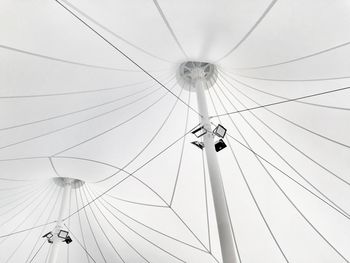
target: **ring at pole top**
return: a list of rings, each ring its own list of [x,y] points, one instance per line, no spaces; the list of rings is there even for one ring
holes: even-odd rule
[[[67,184],[70,184],[73,189],[76,189],[82,186],[82,185],[86,183],[82,181],[81,180],[72,178],[64,177],[54,177],[53,180],[58,186],[63,187]]]
[[[179,67],[176,75],[178,83],[181,87],[189,91],[191,86],[191,91],[195,91],[193,84],[196,78],[200,77],[198,75],[206,80],[207,85],[204,85],[204,88],[208,88],[213,86],[217,80],[217,76],[218,72],[216,66],[210,63],[204,62],[189,61],[182,63]]]

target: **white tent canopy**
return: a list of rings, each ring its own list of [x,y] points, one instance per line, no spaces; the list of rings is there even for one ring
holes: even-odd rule
[[[236,249],[239,262],[314,262],[337,263],[350,261],[350,121],[350,72],[350,2],[337,0],[284,1],[270,0],[173,1],[69,0],[1,0],[0,8],[0,262],[47,262],[52,245],[41,236],[54,229],[59,213],[63,190],[57,177],[73,178],[82,181],[70,190],[63,228],[67,230],[73,242],[62,246],[58,262],[222,262],[215,212],[205,153],[190,143],[198,139],[190,131],[200,123],[196,94],[188,84],[184,89],[177,75],[178,67],[185,61],[209,62],[217,66],[217,81],[205,91],[213,128],[219,123],[228,129],[224,141],[227,145],[218,155]]]

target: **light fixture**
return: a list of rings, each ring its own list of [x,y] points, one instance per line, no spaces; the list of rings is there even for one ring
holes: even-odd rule
[[[44,239],[44,237],[48,238],[48,239],[53,237],[53,235],[51,231],[42,236]]]
[[[202,126],[200,126],[200,127],[192,131],[192,135],[193,134],[198,138],[206,134],[207,132],[207,130]]]
[[[53,237],[53,235],[51,231],[42,236],[43,238],[47,238],[48,243],[53,243],[52,239]]]
[[[71,240],[70,236],[67,236],[64,241],[64,243],[65,241],[67,245],[68,244],[72,242],[72,238]]]
[[[58,237],[64,239],[68,237],[68,231],[62,230],[60,230],[58,234]]]
[[[228,130],[221,125],[219,123],[213,131],[213,133],[217,136],[221,138],[225,138],[224,137],[226,133],[226,131]]]
[[[191,142],[191,143],[196,146],[202,150],[204,147],[204,143],[202,143],[204,142],[195,141]]]
[[[227,146],[223,140],[221,139],[219,139],[215,144],[215,148],[216,152],[218,152],[227,147]]]

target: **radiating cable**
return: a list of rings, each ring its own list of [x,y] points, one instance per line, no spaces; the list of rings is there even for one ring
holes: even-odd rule
[[[86,244],[83,230],[82,225],[80,214],[80,210],[84,208],[79,208],[78,200],[77,195],[77,189],[74,189],[76,205],[77,206],[77,210],[79,226],[82,239],[83,244],[81,245],[79,241],[78,241],[81,247],[84,249],[88,263],[90,263],[90,257],[92,258],[94,262],[96,261],[91,257],[91,256],[89,252],[88,252],[86,248]],[[69,231],[70,232],[71,232],[68,228],[67,226],[66,226]],[[63,222],[65,221],[64,219]],[[65,223],[64,224],[65,226]],[[77,240],[77,237],[76,238]]]
[[[115,125],[108,129],[103,131],[80,142],[57,152],[52,155],[52,156],[56,156],[72,149],[81,146],[81,145],[96,139],[118,128],[135,119],[152,108],[163,99],[167,96],[168,93],[166,93],[160,97],[149,105],[140,111],[133,115],[127,119]],[[156,89],[152,93],[157,91],[160,89]],[[111,110],[113,111],[107,112],[110,113],[116,110]],[[132,102],[135,103],[136,101]]]
[[[139,171],[143,168],[145,167],[155,159],[161,155],[177,143],[185,136],[191,132],[192,131],[188,131],[188,133],[178,138],[173,142],[170,144],[165,148],[152,157],[147,161],[140,166],[128,175],[121,180],[110,187],[104,191],[95,198],[87,203],[85,206],[89,205],[94,202],[113,189],[122,182],[128,178],[132,175]],[[80,211],[83,208],[80,208],[78,209],[63,220],[64,221],[68,220],[67,219]]]
[[[177,187],[177,185],[179,177],[182,164],[184,151],[185,147],[186,137],[184,137],[182,141],[181,151],[180,154],[177,170],[176,177],[174,185],[172,192],[171,198],[169,204],[169,206],[173,206],[172,205]],[[184,133],[186,133],[188,129],[189,113],[189,109],[188,107],[186,113],[185,122]],[[190,85],[188,94],[188,98],[187,103],[190,104],[191,94],[191,85]]]
[[[147,71],[121,50],[97,31],[93,28],[86,22],[78,16],[72,11],[64,5],[58,0],[54,0],[65,9],[76,18],[92,31],[103,40],[117,51],[128,60],[138,68],[152,79],[157,82],[157,83],[171,94],[176,97],[178,97],[170,90],[156,78]],[[193,111],[199,115],[200,115],[198,112],[180,98],[178,98],[185,106],[190,108]]]
[[[87,214],[86,208],[84,207],[83,209],[89,228],[94,240],[99,252],[102,257],[104,262],[107,263],[106,259],[96,238],[96,236],[91,225],[90,220]],[[80,187],[76,190],[80,192],[79,193],[82,205],[84,206],[85,204],[83,199],[82,196]],[[90,209],[92,208],[89,205]]]
[[[283,194],[289,202],[295,209],[299,214],[307,223],[321,238],[322,239],[337,253],[341,258],[347,262],[350,262],[330,243],[319,231],[305,216],[291,200],[286,194],[283,190],[274,179],[271,178],[277,187]],[[244,144],[240,142],[232,136],[230,134],[226,133],[229,137],[235,140],[238,144],[252,152],[255,155],[254,151],[250,149]]]
[[[88,262],[90,262],[90,258],[91,258],[93,262],[97,263],[96,261],[88,251],[86,248],[79,240],[74,234],[67,226],[68,225],[64,224],[69,232],[73,237],[76,242],[77,240],[77,242],[82,249],[83,249],[87,256],[88,260]]]
[[[40,251],[44,245],[47,241],[45,239],[42,243],[42,244],[33,256],[29,262],[30,263],[33,261]]]
[[[232,80],[248,88],[263,94],[271,95],[270,96],[287,100],[291,99],[289,98],[275,94],[259,89],[241,81],[233,77],[227,73],[221,70],[219,70],[222,75],[222,78],[226,79],[223,75],[225,75]],[[300,104],[304,104],[308,105],[313,106],[330,109],[338,110],[342,110],[349,111],[350,109],[350,108],[334,106],[332,105],[327,105],[316,103],[309,102],[300,100],[296,100],[295,102]]]
[[[300,61],[306,59],[331,51],[346,46],[350,44],[350,41],[343,43],[326,49],[303,56],[288,60],[276,63],[261,65],[262,66],[247,67],[233,68],[236,70],[250,70],[266,68],[278,66],[288,64],[294,62]]]
[[[152,241],[139,233],[132,228],[124,222],[107,208],[101,201],[101,199],[102,200],[113,207],[110,203],[106,202],[104,198],[102,198],[98,200],[105,209],[110,212],[111,215],[115,218],[123,225],[132,232],[134,233],[142,239],[149,243],[160,250],[167,254],[173,258],[181,262],[186,262],[172,253],[156,244]]]
[[[234,249],[236,250],[239,262],[241,263],[242,261],[240,253],[238,246],[238,243],[234,228],[228,203],[226,193],[224,184],[222,182],[222,187],[224,191],[224,196],[225,204],[228,214],[230,225],[230,230],[231,230],[234,243]],[[217,115],[218,112],[214,102],[213,98],[210,91],[212,91],[206,82],[206,87],[208,91],[208,94],[214,110]],[[218,118],[221,124],[221,122],[220,117],[218,117]],[[214,88],[212,81],[211,84]]]
[[[46,59],[52,61],[59,62],[67,64],[81,66],[91,68],[107,70],[115,71],[130,72],[137,72],[139,71],[128,69],[124,69],[120,68],[110,67],[96,65],[83,63],[64,59],[54,57],[28,51],[0,44],[0,48],[1,48],[19,53],[20,53],[36,57]]]
[[[146,81],[138,82],[127,84],[122,85],[114,87],[97,89],[86,90],[78,91],[72,91],[56,93],[35,94],[23,95],[0,96],[0,99],[22,99],[41,98],[49,97],[64,96],[76,95],[80,94],[97,93],[101,92],[110,91],[127,88],[138,85],[144,84],[150,82],[152,82],[152,80],[148,80]]]
[[[170,209],[172,213],[180,219],[180,220],[184,225],[199,242],[203,247],[205,247],[204,245],[188,226],[179,216],[169,205],[164,198],[151,187],[140,179],[132,174],[124,170],[125,174],[126,173],[136,180],[137,180],[147,188],[159,198],[165,205],[166,206],[161,206],[161,208],[166,208]],[[125,216],[151,230],[167,237],[174,240],[191,247],[197,249],[201,251],[208,252],[207,250],[203,250],[199,248],[189,244],[183,241],[173,237],[144,224],[141,222],[131,217],[130,217],[121,211],[116,208],[114,209],[116,209]],[[105,194],[105,196],[110,196],[112,199],[113,197],[107,194]],[[109,202],[106,199],[105,202]]]
[[[113,244],[113,242],[111,241],[106,233],[106,232],[101,225],[94,212],[91,206],[89,206],[89,208],[95,220],[104,236],[113,249],[119,259],[124,263],[125,263],[124,259],[122,258],[120,254],[117,250]],[[88,202],[88,197],[86,192],[85,189],[86,185],[85,185],[81,187],[83,190],[85,198]],[[90,198],[92,199],[91,195]]]
[[[33,121],[23,123],[0,128],[0,131],[8,130],[18,128],[24,127],[26,126],[40,123],[57,119],[73,115],[79,113],[102,107],[116,102],[133,96],[143,92],[149,89],[154,87],[154,85],[148,87],[130,94],[122,97],[119,97],[115,99],[107,101],[108,102],[101,103],[91,106],[65,113],[56,115],[49,117]]]
[[[167,19],[164,13],[157,0],[153,0],[153,2],[157,9],[159,13],[162,18],[162,19],[169,31],[177,45],[180,50],[186,59],[188,56],[185,51],[178,39],[174,31],[170,25],[170,24]]]
[[[118,171],[116,172],[123,172],[129,175],[134,178],[138,178],[136,177],[135,177],[130,173],[124,169],[111,164],[100,161],[87,158],[78,157],[70,156],[57,156],[53,158],[56,159],[64,159],[79,160],[92,162],[98,164],[99,164],[110,167],[116,170]],[[119,200],[125,202],[141,205],[145,206],[162,207],[169,207],[167,206],[150,204],[146,203],[136,202],[120,198],[117,197],[109,194],[106,194],[106,196],[108,196],[114,199]],[[115,173],[114,171],[113,175]]]
[[[169,112],[159,128],[157,130],[151,138],[139,152],[128,162],[121,168],[116,172],[109,176],[101,180],[96,181],[95,183],[99,183],[107,180],[113,177],[119,173],[119,172],[124,170],[125,169],[131,164],[148,148],[154,141],[166,124],[173,113],[176,106],[178,102],[178,100],[175,100],[175,101]],[[180,97],[183,91],[181,88],[178,94],[178,97]]]
[[[17,212],[9,218],[3,222],[1,222],[0,226],[2,226],[12,220],[20,214],[22,213],[30,206],[44,193],[49,190],[50,186],[49,184],[48,187],[44,188],[42,191],[38,191],[36,195],[32,195],[30,198],[26,199],[22,202],[21,203],[16,205],[15,207],[11,209],[6,211],[6,212],[1,214],[1,218],[2,217],[6,214],[12,211],[23,204],[24,204],[28,201],[30,201],[29,204],[26,204],[25,208],[23,208]],[[0,243],[2,242],[1,240]]]
[[[323,165],[319,162],[312,158],[307,154],[298,148],[283,137],[273,129],[268,126],[270,125],[264,125],[270,130],[285,142],[294,149],[304,156],[304,157],[308,159],[318,166],[332,175],[339,180],[348,185],[350,185],[350,183]],[[226,80],[229,85],[236,90],[245,97],[254,102],[255,104],[260,105],[259,103],[248,96],[243,92],[239,89]],[[277,114],[273,112],[266,108],[263,108],[267,111],[277,116],[279,116]]]
[[[39,215],[36,220],[36,221],[40,220],[43,214],[44,214],[52,200],[56,191],[58,188],[58,186],[56,186],[54,190],[51,194],[44,208]],[[28,237],[32,231],[33,230],[31,230],[27,232],[26,235],[18,245],[9,257],[7,258],[6,263],[13,257],[18,250],[23,244]],[[26,262],[28,261],[32,253],[40,239],[45,228],[45,226],[43,226],[41,233],[37,239],[37,240],[34,245],[33,248],[28,256],[26,260]],[[53,209],[53,207],[49,216],[47,219],[46,223],[50,222],[49,221],[49,217],[51,216]],[[59,192],[59,191],[58,191],[57,196],[58,198]],[[57,203],[57,199],[56,197],[56,201]],[[35,208],[34,211],[36,210]]]
[[[329,247],[343,259],[347,262],[349,262],[343,255],[343,254],[334,247],[333,244],[328,241],[323,235],[307,218],[303,213],[295,204],[280,186],[275,179],[268,170],[258,157],[254,155],[256,159],[265,171],[274,184],[279,190],[287,200],[290,204],[298,213],[305,221],[318,235],[324,242],[328,244]],[[247,141],[244,136],[233,121],[230,115],[228,115],[229,117],[232,121],[237,130],[249,148],[251,148],[250,144]],[[226,112],[226,107],[221,103],[223,107]]]
[[[94,204],[94,205],[107,222],[121,239],[134,251],[143,259],[148,263],[150,263],[141,253],[124,238],[116,228],[115,225],[110,222],[110,221],[97,205],[95,201]],[[91,199],[93,199],[93,198],[88,187],[86,186],[88,192]]]
[[[344,147],[348,149],[350,149],[350,146],[344,143],[338,141],[329,137],[314,131],[303,126],[295,122],[290,120],[275,112],[267,108],[263,108],[268,111],[274,115],[295,126],[316,136],[321,138],[338,145]],[[261,105],[257,103],[260,107]]]
[[[267,81],[276,82],[309,82],[320,81],[337,80],[342,79],[346,79],[350,78],[350,76],[340,76],[334,77],[320,78],[302,79],[283,79],[267,78],[252,76],[250,76],[239,74],[236,73],[237,76],[246,78],[251,79]]]
[[[341,88],[333,90],[313,94],[295,98],[288,99],[283,101],[280,101],[272,103],[262,105],[254,107],[248,108],[246,108],[242,110],[237,110],[223,114],[215,115],[216,116],[211,116],[211,118],[214,117],[229,115],[245,112],[267,107],[283,104],[296,101],[299,100],[318,96],[327,94],[341,91],[350,89],[350,87],[343,87],[345,88]]]
[[[277,156],[303,180],[318,193],[326,199],[327,201],[315,194],[290,176],[284,172],[282,173],[298,185],[302,187],[302,189],[306,190],[320,200],[342,215],[349,219],[350,219],[350,215],[346,212],[333,201],[326,195],[322,192],[305,177],[294,167],[267,141],[246,119],[240,112],[241,117],[247,124],[264,142]],[[244,107],[246,107],[225,85],[220,79],[218,79],[221,83],[232,96]],[[236,108],[234,105],[223,91],[218,83],[217,85],[221,92],[234,108]],[[266,127],[270,129],[269,126],[264,123],[261,119],[251,112],[252,115]]]
[[[41,232],[33,246],[32,249],[29,254],[25,262],[29,262],[28,261],[30,258],[32,253],[34,252],[35,248],[39,241],[42,237],[47,226],[46,224],[50,222],[49,221],[53,213],[53,212],[57,205],[58,201],[59,198],[62,191],[62,189],[60,186],[60,191],[58,191],[56,198],[56,199],[49,212],[44,226],[42,228]],[[44,212],[47,208],[47,205],[44,210]],[[39,216],[38,220],[42,217],[40,216]],[[46,238],[44,241],[48,242],[47,241]],[[27,232],[30,233],[30,232],[31,231]],[[58,189],[58,186],[57,187]]]
[[[17,145],[40,138],[59,132],[76,126],[101,117],[112,113],[136,103],[137,102],[154,93],[159,90],[161,89],[159,88],[155,90],[154,90],[139,98],[133,101],[123,105],[104,112],[80,121],[55,129],[48,132],[43,133],[39,135],[34,136],[12,143],[5,145],[0,147],[0,150]],[[156,104],[156,101],[155,103],[145,109],[138,114],[140,114],[152,107],[152,106]]]
[[[263,20],[273,7],[276,3],[279,0],[272,0],[262,14],[249,30],[237,44],[230,50],[224,55],[218,59],[217,58],[216,64],[222,60],[227,57],[235,51],[241,46],[243,42],[247,40],[247,39],[258,26]]]
[[[115,37],[124,42],[143,53],[149,56],[167,63],[175,63],[173,62],[168,60],[160,57],[147,51],[144,49],[138,46],[137,46],[124,38],[117,34],[116,33],[100,23],[96,20],[91,17],[85,13],[69,2],[64,0],[63,1],[61,1],[73,9],[78,13],[92,22],[96,25]]]

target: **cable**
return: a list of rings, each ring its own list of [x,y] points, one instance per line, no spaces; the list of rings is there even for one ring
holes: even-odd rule
[[[137,102],[154,93],[159,90],[161,89],[159,88],[155,90],[133,101],[118,107],[111,110],[106,111],[102,113],[100,113],[94,116],[65,126],[51,131],[47,132],[19,141],[5,145],[0,147],[0,150],[17,145],[30,141],[43,137],[53,134],[57,132],[62,131],[81,124],[87,122],[91,120],[96,119],[114,112],[129,106]],[[145,111],[149,108],[155,104],[152,104],[152,105],[145,109],[144,111]],[[140,114],[143,112],[139,113]]]
[[[90,263],[90,261],[89,257],[91,257],[93,259],[94,263],[95,261],[88,252],[86,248],[86,244],[83,232],[81,220],[80,214],[80,210],[85,208],[79,208],[79,206],[77,196],[77,189],[75,189],[75,199],[77,208],[77,212],[78,216],[80,230],[82,238],[83,246],[78,240],[78,242],[82,248],[83,248],[86,253],[86,255],[88,263]],[[64,224],[70,232],[71,232],[65,224],[64,222]],[[63,222],[66,220],[61,221]]]
[[[350,146],[346,144],[333,139],[321,134],[311,130],[288,119],[282,116],[267,108],[263,108],[266,110],[282,119],[287,122],[301,129],[319,137],[333,143],[346,148],[350,149]],[[262,106],[258,103],[255,104],[257,104],[260,106]]]
[[[286,97],[271,93],[257,88],[247,84],[237,79],[232,77],[232,76],[221,70],[218,70],[223,74],[221,77],[227,81],[225,77],[223,75],[225,75],[236,82],[248,88],[258,92],[261,93],[269,95],[273,97],[279,98],[287,100],[289,99],[291,99]],[[295,102],[300,104],[304,104],[318,107],[330,109],[340,110],[344,110],[349,111],[350,109],[350,108],[340,107],[328,105],[321,104],[303,101],[300,101],[296,100]]]
[[[283,172],[284,176],[285,175],[294,182],[296,183],[300,186],[305,190],[305,189],[310,193],[329,206],[344,216],[348,219],[350,219],[350,216],[341,208],[326,195],[324,194],[315,186],[307,179],[295,168],[264,138],[246,119],[241,113],[239,113],[241,118],[245,121],[249,127],[253,130],[276,155],[302,179],[317,192],[327,200],[332,204],[330,204],[321,198],[317,195],[312,192],[295,180],[285,173]],[[244,107],[246,107],[225,85],[221,80],[220,78],[219,80],[221,83],[232,96]],[[217,85],[221,92],[234,108],[237,109],[234,105],[223,91],[217,82]],[[272,129],[267,125],[258,117],[253,113],[251,112],[252,115],[260,122],[266,127],[269,129]]]
[[[350,262],[330,243],[318,230],[304,215],[291,200],[286,194],[283,190],[273,178],[274,177],[270,176],[274,183],[277,187],[282,193],[289,202],[296,210],[299,214],[307,223],[329,246],[343,259],[347,262]],[[226,133],[229,137],[234,139],[237,142],[239,142],[239,145],[243,146],[244,148],[248,149],[245,145],[240,142],[230,135]],[[266,168],[267,173],[269,174],[268,170]],[[253,150],[249,150],[252,152],[253,154]]]
[[[0,128],[0,131],[8,130],[23,127],[34,124],[37,124],[42,122],[49,121],[60,118],[65,117],[79,113],[87,111],[94,109],[111,104],[124,99],[127,98],[131,97],[149,89],[153,87],[154,87],[154,83],[153,85],[141,90],[128,95],[127,96],[119,97],[116,99],[110,100],[106,102],[91,106],[87,107],[77,110],[66,113],[55,115],[50,117],[24,123],[14,125],[5,127],[4,128]]]
[[[0,48],[28,55],[53,61],[58,62],[60,62],[68,64],[80,66],[99,69],[116,71],[131,72],[138,72],[138,71],[127,69],[123,69],[111,67],[107,67],[103,66],[89,64],[72,61],[59,58],[57,58],[36,53],[8,46],[0,44]]]
[[[110,221],[101,210],[94,201],[95,208],[96,207],[100,213],[120,238],[132,249],[143,259],[148,263],[150,263],[141,253],[126,240],[119,232],[115,227],[115,225],[110,222]],[[91,199],[93,199],[92,195],[91,194],[89,189],[87,187],[87,192],[88,192]]]
[[[90,231],[91,232],[96,245],[102,257],[104,262],[107,263],[105,256],[104,256],[100,246],[97,240],[94,232],[91,226],[91,224],[89,218],[87,214],[87,212],[84,206],[84,200],[83,200],[80,188],[78,188],[80,197],[81,199],[82,204],[84,208],[83,209],[85,216],[86,219],[88,223]],[[89,205],[90,209],[92,208]]]
[[[188,58],[188,56],[184,50],[184,49],[180,43],[176,35],[166,17],[159,4],[157,0],[153,0],[153,2],[157,9],[159,13],[162,18],[163,21],[171,34],[177,45],[180,50],[185,57]]]
[[[217,64],[217,63],[225,58],[235,51],[235,50],[241,46],[241,45],[251,34],[258,26],[270,11],[276,3],[279,0],[272,0],[268,6],[264,11],[262,14],[249,30],[237,44],[230,50],[224,55],[218,59],[217,59],[215,63]]]
[[[117,255],[120,260],[124,263],[126,263],[125,262],[121,256],[119,252],[118,252],[113,244],[113,243],[108,237],[106,233],[101,225],[94,212],[91,206],[89,206],[91,212],[95,220],[98,225],[104,236],[107,240],[109,244],[110,244],[114,251]],[[85,196],[85,198],[88,202],[88,198],[85,189],[86,185],[82,186],[83,191]],[[90,198],[92,199],[91,195]]]
[[[141,238],[146,241],[160,250],[164,252],[173,258],[176,259],[181,262],[186,262],[165,249],[156,244],[149,239],[140,234],[129,226],[113,213],[102,203],[100,199],[99,200],[100,204],[108,211],[109,211],[111,215],[115,218],[123,225],[132,232],[134,233]],[[107,202],[106,202],[104,198],[102,198],[102,200],[111,206],[114,207],[114,206]]]
[[[29,189],[28,190],[30,191],[24,191],[22,190],[20,194],[16,194],[12,193],[8,196],[4,197],[2,195],[1,200],[2,201],[3,201],[9,198],[7,197],[19,197],[6,203],[0,206],[0,209],[2,209],[8,206],[9,205],[13,204],[20,200],[25,199],[26,199],[31,196],[32,196],[33,193],[37,192],[37,188],[38,190],[41,186],[34,188],[34,191],[32,187]],[[13,208],[9,209],[12,210],[13,210]],[[23,194],[25,195],[20,195]],[[30,186],[32,186],[31,184]]]
[[[115,37],[131,46],[136,49],[149,56],[167,63],[175,63],[173,62],[168,60],[160,57],[149,52],[142,48],[138,46],[137,46],[114,32],[105,26],[101,24],[97,21],[83,12],[75,6],[72,4],[64,0],[63,1],[64,3],[73,9],[78,13],[86,18],[101,28]]]
[[[260,66],[248,67],[235,68],[235,70],[249,70],[266,68],[271,67],[278,66],[295,62],[313,57],[327,52],[332,51],[339,48],[346,46],[350,44],[350,41],[349,41],[323,50],[303,56],[288,60],[276,63],[263,65]]]
[[[60,188],[60,191],[58,191],[54,204],[51,208],[50,212],[49,213],[45,224],[47,224],[49,221],[50,217],[51,217],[53,212],[55,209],[58,202],[59,196],[60,198],[60,193],[62,192],[62,188]],[[42,237],[44,233],[44,231],[47,225],[44,225],[42,228],[41,232],[36,241],[25,262],[29,262],[28,261],[36,246],[39,241]],[[44,210],[45,211],[47,209],[47,205]],[[39,220],[41,216],[39,216],[38,220]],[[57,185],[56,190],[58,187]],[[29,230],[28,235],[30,232]],[[48,205],[50,203],[46,204]],[[46,239],[45,241],[47,241]],[[35,258],[35,255],[34,256]]]
[[[346,184],[350,185],[350,183],[323,165],[315,160],[298,148],[291,143],[270,127],[266,124],[265,126],[280,138],[290,146],[301,154],[306,158],[311,161],[318,166],[324,170],[331,174],[336,178]],[[244,93],[229,82],[226,79],[226,81],[230,86],[236,90],[245,97],[252,101],[258,105],[260,105],[259,103],[252,99]],[[279,117],[279,115],[266,108],[264,108],[264,109],[273,114]]]
[[[179,99],[182,103],[188,107],[193,111],[199,115],[200,115],[198,112],[189,105],[188,105],[180,98],[179,98],[169,89],[156,78],[147,71],[132,59],[117,47],[104,37],[78,16],[58,0],[54,0],[70,13],[87,27],[103,40],[117,51],[128,60],[138,68],[152,79],[158,83],[159,85],[165,89],[171,94]]]
[[[178,142],[185,136],[191,132],[192,131],[188,131],[186,134],[180,137],[161,151],[159,152],[147,161],[121,180],[115,184],[110,187],[106,190],[100,194],[95,198],[87,203],[84,207],[88,206],[89,205],[94,202],[113,189],[118,185],[128,178],[132,175],[139,171],[144,167],[146,166],[151,162],[162,154],[177,143]],[[79,212],[79,211],[84,208],[80,208],[65,218],[63,221],[65,221],[70,217]]]
[[[137,83],[126,84],[119,86],[107,88],[78,91],[63,92],[59,93],[39,94],[22,95],[6,96],[0,96],[0,99],[19,99],[38,98],[47,97],[64,96],[81,94],[94,93],[109,91],[118,89],[127,88],[131,86],[134,86],[143,84],[149,82],[153,81],[151,80],[147,80],[149,81],[135,82]]]
[[[334,89],[336,90],[331,90],[319,93],[312,94],[300,97],[290,99],[282,101],[266,104],[250,108],[246,108],[242,110],[238,110],[236,109],[235,111],[217,115],[209,117],[211,118],[215,117],[228,115],[245,112],[267,107],[273,106],[286,103],[295,101],[308,98],[314,97],[327,94],[341,91],[350,89],[350,87],[343,87],[345,88]]]
[[[92,256],[87,250],[85,246],[81,244],[81,242],[79,240],[74,234],[67,226],[68,225],[64,224],[69,232],[73,236],[75,241],[77,241],[77,242],[82,249],[83,249],[87,256],[88,260],[88,262],[90,262],[90,258],[96,263],[95,259]]]
[[[72,149],[80,146],[83,144],[93,140],[110,132],[133,120],[141,115],[151,108],[155,106],[158,103],[169,94],[167,93],[166,93],[160,97],[155,101],[151,104],[139,112],[138,112],[127,119],[108,129],[93,136],[88,138],[89,139],[84,140],[79,143],[64,149],[60,151],[53,154],[52,156],[56,156]],[[154,91],[154,92],[159,90],[158,89]],[[135,102],[136,101],[132,102],[135,103]]]
[[[49,185],[48,187],[43,190],[43,191],[37,193],[39,194],[35,195],[34,195],[30,198],[26,199],[22,202],[21,203],[16,205],[15,207],[11,209],[6,211],[6,212],[1,214],[0,216],[2,217],[9,212],[11,212],[15,209],[21,205],[26,203],[28,201],[30,201],[29,204],[26,204],[26,206],[17,212],[9,218],[0,224],[1,227],[13,219],[17,216],[25,211],[30,206],[44,193],[48,190],[49,190]],[[0,243],[3,242],[2,240]]]
[[[29,231],[33,229],[39,228],[43,226],[48,225],[55,223],[56,223],[56,221],[52,221],[47,224],[43,224],[35,226],[25,229],[9,233],[9,234],[0,235],[0,240],[1,238],[5,238],[18,234],[28,231]]]
[[[268,81],[277,82],[305,82],[322,81],[333,80],[346,79],[350,78],[350,76],[331,77],[326,78],[322,78],[304,79],[281,79],[265,78],[250,76],[238,74],[235,74],[238,76],[251,79]]]
[[[87,161],[103,165],[113,168],[117,170],[118,170],[115,174],[118,172],[123,172],[129,175],[134,178],[135,178],[133,175],[124,169],[111,164],[99,161],[86,158],[78,157],[62,156],[53,157],[56,159],[67,159],[80,160]],[[156,205],[145,203],[136,202],[119,198],[115,196],[108,194],[105,195],[108,196],[114,199],[116,199],[125,202],[141,205],[145,206],[160,207],[168,207],[166,206]],[[140,180],[137,178],[136,178],[136,179]]]
[[[224,184],[222,182],[222,187],[224,191],[224,195],[225,205],[228,212],[228,215],[230,223],[230,230],[231,230],[235,248],[236,249],[239,262],[241,263],[242,261],[239,250],[238,245],[238,244],[232,221],[231,214],[229,208]],[[210,89],[207,83],[206,82],[206,87],[208,91],[209,97],[215,112],[217,114],[218,112],[214,102],[213,98],[211,94]],[[221,119],[219,116],[219,120],[221,124]],[[214,85],[211,82],[212,86]]]
[[[19,244],[8,258],[7,257],[6,263],[13,257],[18,250],[23,244],[28,237],[32,230],[29,230],[26,235]],[[48,201],[44,208],[35,221],[41,220],[40,219],[48,207],[48,206],[52,200],[56,191],[58,188],[58,186],[56,186],[55,189],[55,191],[52,191],[52,193],[50,197],[49,196]],[[40,239],[44,230],[45,226],[43,226],[43,228],[32,250],[28,256],[26,262],[29,260],[31,254],[35,248],[35,247],[37,243]],[[47,224],[49,220],[49,216],[46,222]],[[51,211],[50,216],[53,210],[52,208]],[[38,207],[40,206],[41,202],[40,202]],[[33,209],[36,210],[36,209],[37,208]],[[57,198],[56,201],[57,203]],[[57,196],[58,198],[58,195]]]
[[[29,262],[30,263],[33,261],[40,251],[41,249],[47,241],[45,239],[42,244],[36,252]]]
[[[169,119],[173,112],[178,102],[178,98],[174,103],[169,112],[164,120],[161,125],[155,133],[151,138],[139,152],[127,163],[121,168],[117,172],[112,174],[112,175],[105,178],[101,180],[96,181],[95,183],[99,183],[107,180],[113,177],[119,173],[119,172],[124,170],[125,169],[137,159],[153,142],[158,135],[161,131]],[[180,89],[180,92],[178,93],[178,97],[180,97],[183,91],[183,89]]]
[[[172,205],[177,187],[178,180],[181,168],[183,157],[185,146],[186,137],[184,137],[182,141],[182,143],[180,155],[177,171],[176,177],[172,193],[170,201],[169,206],[173,206]],[[189,108],[187,108],[185,120],[185,124],[184,133],[186,133],[188,129],[189,112]],[[187,103],[190,104],[191,94],[191,86],[190,84],[188,95],[188,99]]]
[[[335,252],[343,259],[347,262],[350,262],[329,242],[318,230],[305,216],[301,211],[289,197],[279,185],[277,182],[265,166],[261,161],[256,155],[254,155],[256,159],[263,168],[275,185],[280,191],[290,204],[299,214],[314,231],[331,247],[334,252]],[[231,118],[230,115],[228,115],[232,121],[237,130],[247,145],[248,148],[251,148],[249,144],[246,140],[245,138],[236,125]],[[222,105],[225,109],[226,110],[225,106],[221,103]]]

